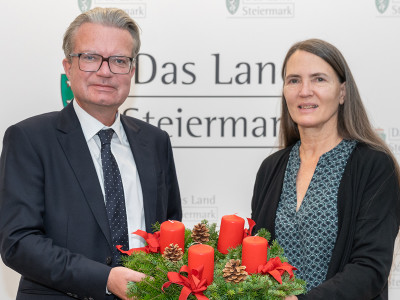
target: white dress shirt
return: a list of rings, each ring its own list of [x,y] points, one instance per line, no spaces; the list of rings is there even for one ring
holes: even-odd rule
[[[129,245],[130,249],[144,246],[144,240],[140,237],[131,233],[139,229],[146,230],[145,221],[142,190],[139,176],[133,155],[127,137],[120,119],[120,114],[117,113],[115,121],[110,127],[106,126],[85,111],[73,100],[73,106],[80,123],[93,160],[105,201],[104,184],[101,157],[101,144],[100,139],[97,134],[99,130],[112,128],[115,133],[112,138],[111,143],[111,150],[117,162],[121,175],[124,190],[129,238]]]

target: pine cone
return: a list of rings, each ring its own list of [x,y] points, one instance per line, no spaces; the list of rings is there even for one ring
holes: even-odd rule
[[[177,244],[172,244],[172,243],[167,247],[166,247],[164,252],[162,256],[166,259],[172,261],[172,262],[176,262],[182,259],[183,255],[183,251],[182,250]]]
[[[205,224],[200,223],[196,225],[193,228],[191,236],[194,242],[201,243],[205,243],[209,241],[210,233],[209,235],[209,230]]]
[[[226,264],[224,269],[223,270],[223,278],[224,276],[226,282],[232,282],[237,283],[241,282],[245,280],[248,274],[245,270],[247,266],[241,266],[241,264],[240,260],[230,259]]]

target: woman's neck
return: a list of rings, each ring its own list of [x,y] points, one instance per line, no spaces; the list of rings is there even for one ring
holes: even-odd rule
[[[329,151],[335,147],[341,142],[343,138],[336,132],[330,133],[318,133],[306,132],[302,131],[304,132],[300,132],[300,138],[301,142],[300,151],[300,157],[303,159],[312,159],[318,158],[325,153]]]

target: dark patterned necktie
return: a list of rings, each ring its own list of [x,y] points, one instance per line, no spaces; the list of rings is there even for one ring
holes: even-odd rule
[[[119,262],[121,253],[115,248],[117,245],[121,245],[124,250],[129,250],[126,208],[125,205],[124,192],[120,172],[116,161],[111,151],[111,140],[114,133],[114,129],[100,130],[98,133],[101,143],[101,156],[104,180],[104,185],[106,204],[106,209],[111,232],[113,247],[114,265]]]

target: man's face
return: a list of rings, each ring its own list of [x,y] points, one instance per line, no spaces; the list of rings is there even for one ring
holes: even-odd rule
[[[111,73],[107,62],[103,62],[100,68],[97,72],[87,72],[79,70],[78,57],[72,57],[71,63],[66,59],[62,60],[65,72],[70,82],[75,101],[87,112],[97,119],[101,120],[104,114],[116,113],[119,106],[124,102],[128,95],[130,90],[131,80],[134,73],[134,67],[129,74],[115,74]],[[86,53],[99,54],[106,58],[110,56],[123,56],[132,57],[133,43],[133,38],[127,30],[90,23],[85,23],[76,31],[73,53]]]

